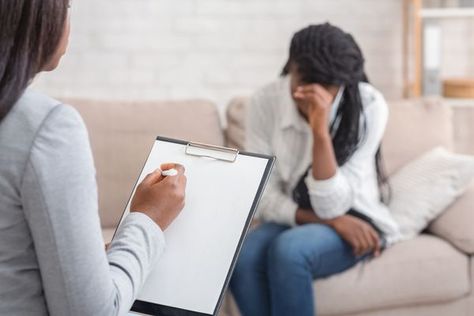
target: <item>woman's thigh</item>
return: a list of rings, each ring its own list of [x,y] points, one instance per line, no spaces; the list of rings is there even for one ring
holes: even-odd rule
[[[245,240],[241,251],[239,257],[236,269],[242,268],[246,269],[251,268],[260,269],[260,268],[264,269],[268,250],[272,242],[283,232],[289,228],[288,226],[271,223],[264,223],[253,230],[248,234]]]
[[[361,259],[355,256],[350,245],[341,238],[333,229],[326,225],[318,224],[307,224],[287,230],[279,235],[273,243],[269,255],[272,263],[279,264],[284,269],[291,269],[297,267],[309,270],[313,278],[323,278],[345,270],[353,266]]]

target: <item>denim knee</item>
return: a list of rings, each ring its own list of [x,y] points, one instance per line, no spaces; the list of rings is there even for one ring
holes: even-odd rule
[[[307,260],[306,262],[304,252],[305,244],[309,241],[305,240],[301,240],[298,235],[293,233],[293,228],[283,233],[279,236],[276,239],[272,244],[269,250],[268,257],[268,261],[269,265],[276,266],[290,267],[300,266],[304,266],[308,265]]]
[[[260,249],[254,245],[248,244],[243,247],[238,259],[233,273],[234,277],[245,277],[251,276],[264,268],[266,257],[266,253],[262,253],[262,249]]]

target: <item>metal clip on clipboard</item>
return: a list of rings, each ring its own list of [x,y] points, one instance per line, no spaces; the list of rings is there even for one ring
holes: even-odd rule
[[[187,144],[185,152],[188,155],[213,159],[230,162],[232,163],[235,162],[239,154],[239,150],[237,149],[223,147],[194,142],[191,142]]]

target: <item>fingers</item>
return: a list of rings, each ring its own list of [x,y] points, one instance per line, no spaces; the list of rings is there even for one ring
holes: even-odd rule
[[[317,93],[310,91],[308,92],[295,92],[294,96],[296,100],[306,101],[311,105],[309,106],[320,105],[329,105],[332,103],[332,99],[331,95],[329,98],[324,97]]]
[[[298,92],[298,91],[294,93],[294,97],[297,99],[302,100],[322,100],[319,95],[313,92]]]
[[[161,171],[160,169],[156,169],[155,171],[145,176],[145,177],[142,182],[144,184],[151,185],[155,183],[160,181],[162,177]]]
[[[160,166],[163,171],[171,170],[172,169],[176,170],[177,173],[169,176],[164,176],[163,179],[167,181],[165,182],[177,182],[179,178],[180,178],[184,175],[185,169],[183,165],[175,163],[165,163]]]
[[[380,238],[376,230],[368,223],[358,218],[351,215],[344,215],[334,220],[332,225],[337,232],[341,235],[343,239],[349,243],[353,249],[353,252],[355,256],[359,257],[373,252],[374,256],[379,256],[381,251],[382,244],[381,246]]]
[[[176,189],[183,191],[184,191],[187,183],[187,179],[184,173],[185,173],[185,167],[182,165],[175,163],[165,163],[167,164],[162,164],[161,167],[164,170],[175,169],[178,173],[174,176],[170,176],[166,177],[162,180],[163,184],[169,184],[173,185]]]
[[[375,257],[376,257],[380,256],[381,252],[381,245],[380,238],[377,232],[373,229],[371,229],[370,233],[375,246],[374,245],[373,252]]]
[[[180,177],[179,181],[181,185],[183,185],[185,188],[187,184],[187,178],[184,174],[182,177]]]
[[[379,237],[377,233],[371,226],[367,225],[366,227],[362,229],[361,234],[361,238],[363,239],[362,243],[362,247],[359,251],[358,256],[361,256],[369,253],[373,253],[375,257],[376,256],[380,255],[380,244]]]
[[[162,170],[168,170],[173,169],[177,170],[178,174],[176,176],[172,177],[165,177],[168,179],[175,179],[173,180],[168,180],[171,181],[176,181],[183,176],[184,176],[185,170],[184,166],[180,164],[174,163],[165,163],[160,166],[160,169],[157,169],[153,172],[146,175],[142,182],[142,184],[151,185],[155,184],[161,181],[166,178],[162,175]]]
[[[296,98],[305,99],[311,97],[320,99],[325,102],[329,102],[329,104],[332,99],[332,96],[329,91],[319,84],[312,84],[310,85],[299,86],[295,92],[295,96]]]
[[[185,169],[183,165],[175,163],[166,163],[161,165],[161,170],[165,170],[174,169],[178,171],[178,175],[182,175],[185,173]]]
[[[295,98],[300,99],[304,99],[313,98],[319,95],[314,91],[312,90],[304,90],[299,87],[294,93]]]
[[[300,99],[305,99],[307,93],[304,92],[299,89],[301,88],[297,88],[297,89],[293,94],[295,98]]]
[[[363,231],[363,236],[365,244],[364,243],[364,248],[361,252],[360,255],[364,255],[372,251],[375,247],[375,243],[371,233],[371,227],[366,227]]]
[[[380,253],[380,243],[379,236],[375,229],[372,226],[368,225],[367,226],[364,230],[365,238],[366,239],[368,244],[368,248],[366,248],[363,254],[367,254],[367,253],[371,252],[375,255],[373,256],[378,256]]]
[[[357,238],[353,238],[351,241],[351,245],[353,249],[353,252],[355,256],[360,256],[358,255],[359,253],[361,248],[361,244],[359,239]]]
[[[297,87],[297,91],[304,93],[313,92],[311,93],[322,94],[329,93],[322,85],[318,84],[311,84],[309,85],[305,85]]]
[[[357,246],[355,250],[355,254],[356,256],[360,256],[364,254],[369,246],[368,247],[368,243],[364,235],[363,231],[359,231],[356,238],[357,242]]]

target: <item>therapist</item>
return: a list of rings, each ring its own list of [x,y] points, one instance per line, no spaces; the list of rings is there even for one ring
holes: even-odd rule
[[[148,175],[138,187],[131,204],[131,213],[125,219],[107,253],[105,252],[99,222],[95,170],[86,129],[78,113],[72,108],[41,94],[27,90],[28,86],[37,73],[55,69],[66,49],[69,35],[68,0],[10,0],[0,2],[0,315],[61,315],[123,315],[128,312],[150,270],[159,258],[165,245],[163,232],[183,209],[186,180],[182,166],[172,164],[164,165],[162,169],[176,168],[179,175],[164,178],[159,170]]]

